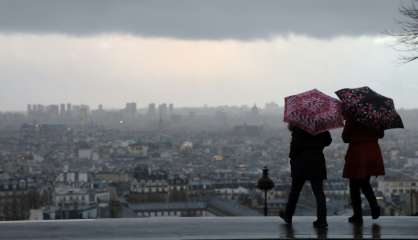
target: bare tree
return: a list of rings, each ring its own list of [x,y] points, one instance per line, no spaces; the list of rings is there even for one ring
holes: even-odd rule
[[[400,11],[404,19],[398,21],[400,27],[400,32],[391,34],[397,38],[398,43],[401,47],[399,50],[406,53],[401,58],[405,63],[410,62],[418,59],[418,9],[416,5],[418,2],[418,0],[414,0],[408,5],[403,5],[400,7]]]

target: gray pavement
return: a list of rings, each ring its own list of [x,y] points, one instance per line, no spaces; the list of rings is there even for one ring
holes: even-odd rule
[[[0,222],[0,239],[32,239],[59,240],[87,239],[91,240],[98,239],[162,239],[166,240],[177,239],[268,239],[291,238],[320,238],[346,238],[350,239],[355,238],[359,239],[363,238],[412,239],[418,239],[418,217],[382,217],[374,221],[366,217],[362,227],[355,227],[347,222],[347,217],[328,217],[329,226],[327,231],[316,231],[312,226],[313,217],[295,217],[293,227],[287,227],[278,217],[210,217],[188,218],[169,217],[161,218],[104,219],[92,220],[67,220],[45,221],[26,221]]]

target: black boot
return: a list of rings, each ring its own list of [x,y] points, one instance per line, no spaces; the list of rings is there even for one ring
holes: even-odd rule
[[[361,215],[354,215],[350,217],[349,216],[348,220],[350,223],[357,224],[363,224],[363,219]]]
[[[328,226],[328,224],[326,220],[318,220],[320,219],[317,220],[313,222],[313,226],[316,228],[327,228]]]
[[[355,224],[362,224],[363,222],[362,213],[362,209],[360,191],[360,186],[362,185],[362,181],[357,179],[350,179],[350,193],[351,203],[353,211],[353,216],[348,218],[348,222]]]
[[[376,219],[380,217],[380,213],[381,211],[379,206],[378,205],[376,206],[371,208],[371,211],[372,219]]]
[[[292,225],[292,216],[288,216],[285,212],[286,211],[280,211],[279,213],[279,217],[283,220],[284,220],[286,224],[291,225]]]

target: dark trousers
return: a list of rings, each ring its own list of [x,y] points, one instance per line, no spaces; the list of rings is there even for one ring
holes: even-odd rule
[[[372,188],[370,184],[370,177],[366,177],[366,178],[357,179],[351,178],[349,181],[351,203],[353,210],[354,215],[357,216],[362,216],[362,210],[361,201],[360,190],[364,194],[369,203],[371,209],[377,208],[378,206],[376,198]]]
[[[316,200],[317,212],[317,216],[318,220],[322,221],[326,221],[326,204],[325,195],[323,189],[323,180],[319,179],[310,180],[312,190],[314,194]],[[288,217],[292,217],[295,211],[297,202],[301,191],[306,180],[307,179],[303,179],[294,178],[292,179],[291,190],[289,195],[285,213]]]

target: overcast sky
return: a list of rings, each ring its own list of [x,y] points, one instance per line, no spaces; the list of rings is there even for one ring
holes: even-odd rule
[[[0,0],[0,110],[23,110],[28,103],[53,104],[67,102],[88,104],[95,108],[100,103],[106,108],[122,107],[127,101],[136,101],[142,108],[150,102],[172,102],[178,106],[263,104],[272,101],[282,104],[283,97],[313,88],[317,88],[331,95],[340,88],[368,85],[385,95],[392,97],[398,107],[418,108],[418,80],[418,63],[400,64],[399,53],[393,49],[394,40],[386,35],[385,31],[396,31],[401,1],[395,0],[376,0],[354,1],[332,0],[279,1],[215,0],[150,0],[146,1],[74,0],[69,1],[49,0]]]

